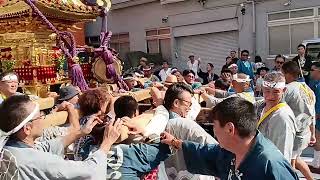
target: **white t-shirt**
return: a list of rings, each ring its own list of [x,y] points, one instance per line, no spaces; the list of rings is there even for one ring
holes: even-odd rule
[[[161,76],[161,81],[164,82],[169,74],[171,74],[171,68],[169,68],[165,71],[166,70],[162,69],[161,70],[159,73],[160,78]]]
[[[199,65],[199,61],[197,60],[196,59],[192,65],[191,60],[188,60],[187,64],[189,69],[194,71],[196,76],[197,79],[198,77],[198,73],[197,75]]]

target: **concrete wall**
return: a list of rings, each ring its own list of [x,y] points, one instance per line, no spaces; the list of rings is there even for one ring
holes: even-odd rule
[[[201,24],[202,23],[220,21],[220,23],[224,24],[223,20],[229,21],[232,18],[237,18],[239,15],[239,4],[246,0],[208,0],[204,7],[196,0],[187,0],[187,1],[169,4],[161,5],[159,1],[157,1],[125,8],[119,8],[118,3],[116,7],[120,9],[111,10],[108,19],[108,29],[115,33],[129,32],[130,40],[130,51],[146,51],[145,29],[164,27],[179,27],[183,32],[183,26],[192,24],[193,25]],[[252,45],[249,44],[252,40],[245,31],[251,31],[251,22],[250,7],[248,7],[247,14],[237,19],[239,20],[238,24],[240,28],[241,22],[245,23],[241,26],[240,33],[240,44],[244,46],[240,48],[252,50]],[[101,21],[99,17],[96,22],[90,23],[87,24],[86,32],[86,36],[95,36],[99,34]],[[168,17],[169,19],[168,23],[162,23],[162,17]],[[199,32],[193,32],[188,35],[196,34],[202,34]],[[173,39],[172,43],[174,48],[175,43]],[[219,30],[220,32],[225,30]]]
[[[219,26],[219,22],[225,25],[234,18],[238,21],[236,23],[239,33],[239,43],[238,47],[241,49],[248,49],[253,57],[254,53],[260,55],[265,59],[268,55],[268,40],[267,13],[277,11],[316,6],[320,6],[320,0],[292,0],[291,6],[284,6],[285,0],[256,0],[256,33],[254,33],[253,24],[252,7],[252,3],[246,3],[246,15],[240,14],[240,4],[246,0],[208,0],[204,6],[200,5],[197,0],[188,0],[181,2],[167,4],[161,5],[160,1],[148,0],[119,0],[110,12],[108,19],[108,28],[115,33],[129,32],[130,38],[130,51],[146,51],[145,29],[164,27],[172,27],[172,34],[178,30],[180,33],[185,31],[186,35],[199,34],[204,33],[203,29],[210,25],[210,31],[224,31],[218,28],[214,28],[211,26]],[[100,34],[100,19],[98,18],[96,22],[87,24],[86,36],[94,36]],[[174,56],[176,42],[173,34],[172,36],[172,60]],[[168,23],[162,23],[162,17],[168,17]],[[195,29],[190,30],[191,26]]]

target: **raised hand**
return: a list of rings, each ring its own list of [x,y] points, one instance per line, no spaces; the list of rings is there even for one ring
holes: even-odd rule
[[[119,118],[114,124],[114,120],[110,121],[106,127],[104,133],[103,142],[102,144],[112,145],[112,144],[116,142],[116,141],[119,137],[121,133],[120,131],[122,126],[122,122]]]
[[[166,132],[164,132],[160,134],[161,139],[161,143],[167,144],[168,145],[172,145],[172,141],[176,138],[170,134]]]
[[[57,111],[65,111],[71,108],[74,108],[74,105],[66,101],[63,101],[62,103],[57,106]]]
[[[82,126],[80,130],[83,135],[87,135],[90,134],[94,126],[98,124],[103,123],[103,121],[101,119],[94,115],[92,115],[84,126]]]
[[[129,130],[128,134],[135,135],[139,134],[143,134],[144,130],[144,128],[140,126],[136,123],[131,120],[131,119],[127,117],[124,117],[120,119],[123,121],[123,125],[127,126]]]

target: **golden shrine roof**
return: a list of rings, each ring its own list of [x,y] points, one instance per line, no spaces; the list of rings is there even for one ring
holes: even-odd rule
[[[51,18],[64,19],[74,21],[95,19],[99,14],[99,10],[97,6],[88,6],[81,2],[81,0],[35,0],[35,4],[44,15]],[[29,5],[22,0],[0,0],[0,19],[5,19],[9,18],[20,17],[23,15],[31,15],[32,10]]]

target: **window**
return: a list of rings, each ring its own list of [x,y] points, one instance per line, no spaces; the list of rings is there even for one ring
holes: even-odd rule
[[[166,60],[170,60],[171,58],[171,45],[170,32],[171,34],[170,28],[159,28],[161,29],[157,29],[147,30],[146,33],[147,53],[159,53],[161,54],[163,59]]]
[[[314,8],[302,9],[291,10],[273,13],[268,14],[268,20],[269,54],[272,55],[281,54],[285,54],[289,55],[297,54],[297,45],[303,42],[303,40],[313,39],[315,37],[320,37],[320,21],[315,12],[320,8],[315,6]]]
[[[320,37],[320,20],[318,23],[318,37]]]
[[[289,12],[282,12],[280,13],[269,14],[268,17],[268,21],[278,20],[283,19],[288,19],[289,17]]]
[[[292,11],[290,13],[290,18],[297,18],[302,17],[313,16],[313,14],[314,10],[312,9],[304,9],[306,10],[302,10]]]
[[[290,52],[290,45],[289,26],[287,25],[285,25],[283,26],[270,27],[269,30],[269,53],[273,55],[280,54],[289,54]]]
[[[130,48],[129,33],[121,33],[119,34],[113,34],[111,38],[111,42],[110,44],[111,48],[115,49],[119,54],[122,59],[124,59],[125,58],[127,53],[130,52]]]
[[[291,51],[293,55],[297,50],[297,45],[301,43],[304,40],[312,39],[314,36],[314,23],[304,23],[300,24],[295,24],[290,26],[291,30]]]

